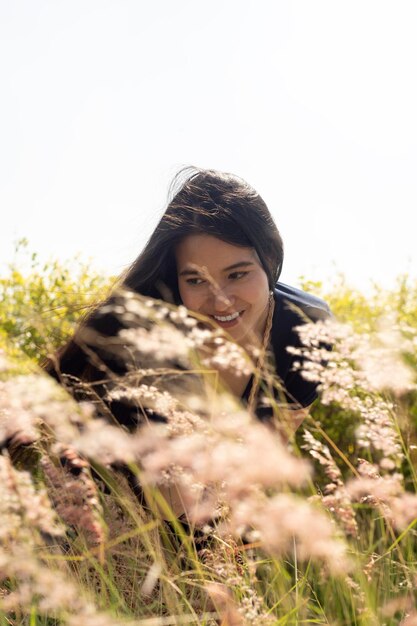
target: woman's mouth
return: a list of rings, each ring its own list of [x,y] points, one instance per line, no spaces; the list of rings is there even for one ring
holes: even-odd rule
[[[237,324],[244,311],[239,312],[235,312],[228,315],[210,315],[221,327],[225,328],[229,328]]]

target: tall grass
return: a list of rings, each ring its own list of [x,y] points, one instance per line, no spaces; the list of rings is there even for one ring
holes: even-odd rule
[[[31,626],[140,624],[151,626],[174,624],[310,624],[409,625],[417,623],[416,599],[417,565],[416,531],[417,507],[415,459],[416,417],[417,287],[400,279],[398,293],[378,291],[378,297],[365,299],[341,283],[326,295],[339,320],[301,327],[301,356],[309,355],[304,375],[321,382],[321,398],[294,438],[289,427],[285,444],[281,434],[287,413],[275,403],[275,425],[263,425],[218,386],[216,371],[223,366],[246,372],[252,362],[222,335],[204,329],[184,310],[121,293],[114,305],[129,327],[111,347],[115,354],[128,344],[131,364],[125,377],[105,372],[108,395],[103,405],[92,392],[87,401],[76,404],[68,392],[39,370],[35,362],[69,334],[77,316],[68,321],[67,308],[60,309],[59,290],[47,283],[48,268],[35,267],[32,275],[20,276],[13,289],[13,273],[2,280],[3,348],[0,357],[0,485],[0,623]],[[141,428],[129,431],[119,426],[107,409],[113,400],[123,401],[149,416],[153,412],[165,418],[163,424],[144,419]],[[73,283],[65,271],[65,294],[83,293],[83,280],[96,284],[93,275]],[[275,381],[267,371],[263,394],[270,399]],[[24,283],[36,306],[23,300]],[[49,290],[55,293],[53,308],[45,302]],[[332,354],[321,352],[327,343],[333,343]],[[51,320],[51,309],[64,313]]]

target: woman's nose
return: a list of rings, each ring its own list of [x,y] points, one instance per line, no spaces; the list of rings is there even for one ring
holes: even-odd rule
[[[234,297],[232,293],[229,293],[227,289],[223,289],[219,287],[215,290],[213,294],[214,304],[214,308],[216,312],[220,312],[225,311],[229,309],[233,306],[234,302]]]

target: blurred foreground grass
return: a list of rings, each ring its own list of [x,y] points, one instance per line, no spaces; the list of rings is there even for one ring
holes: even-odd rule
[[[268,551],[258,536],[255,521],[243,544],[232,535],[215,534],[206,544],[198,545],[166,510],[172,527],[163,522],[158,508],[166,506],[157,488],[148,486],[147,507],[140,505],[128,477],[142,478],[145,467],[128,459],[122,472],[102,460],[119,434],[113,430],[106,441],[104,427],[97,433],[85,407],[77,407],[62,391],[43,385],[36,364],[63,344],[90,306],[103,298],[115,281],[96,274],[87,263],[51,261],[42,265],[21,241],[15,262],[0,280],[0,345],[7,363],[0,361],[2,373],[0,433],[4,444],[12,417],[27,418],[28,430],[36,431],[38,438],[33,446],[3,449],[0,459],[0,479],[3,491],[0,512],[0,625],[50,626],[59,624],[97,626],[126,623],[147,626],[178,624],[343,624],[412,626],[417,623],[415,609],[417,580],[415,447],[417,443],[417,394],[415,390],[396,395],[385,389],[377,399],[374,393],[361,388],[350,390],[358,402],[380,412],[388,401],[390,421],[375,437],[397,438],[402,451],[395,459],[373,457],[372,445],[366,449],[357,434],[363,415],[339,403],[317,404],[290,447],[295,463],[309,456],[314,464],[314,475],[299,490],[290,481],[275,492],[274,506],[287,501],[287,508],[270,510],[272,544],[288,525],[294,528],[294,550]],[[367,296],[353,289],[339,276],[332,286],[301,280],[301,288],[325,299],[338,319],[369,340],[394,324],[401,337],[414,339],[417,335],[417,280],[401,275],[392,291],[376,286]],[[333,522],[328,530],[322,517],[323,540],[331,551],[338,549],[331,532],[346,546],[350,567],[336,571],[325,546],[317,547],[322,532],[310,507],[320,502]],[[86,459],[70,449],[82,450],[79,428],[86,434],[90,428],[99,450]],[[405,350],[404,359],[417,377],[416,351]],[[350,480],[367,495],[352,504]],[[204,446],[219,446],[218,432],[206,435]],[[232,509],[246,503],[247,493],[242,491]],[[264,505],[276,487],[265,487]],[[120,438],[120,455],[131,443]],[[195,453],[206,453],[191,439]],[[311,532],[311,547],[301,549]],[[261,507],[257,512],[259,524],[265,512]],[[225,480],[227,475],[230,459],[225,459]],[[260,459],[268,446],[258,451]],[[372,489],[364,481],[374,481]]]

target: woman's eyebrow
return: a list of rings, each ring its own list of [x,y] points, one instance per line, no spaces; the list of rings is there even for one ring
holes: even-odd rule
[[[222,271],[226,272],[234,269],[246,267],[250,266],[255,264],[251,261],[242,261],[233,264],[224,268],[223,269]],[[180,272],[179,275],[180,276],[195,275],[201,273],[198,269],[197,267],[190,269],[186,269]]]
[[[223,271],[228,271],[239,268],[246,267],[247,267],[255,264],[251,261],[242,261],[231,265],[223,269]]]

